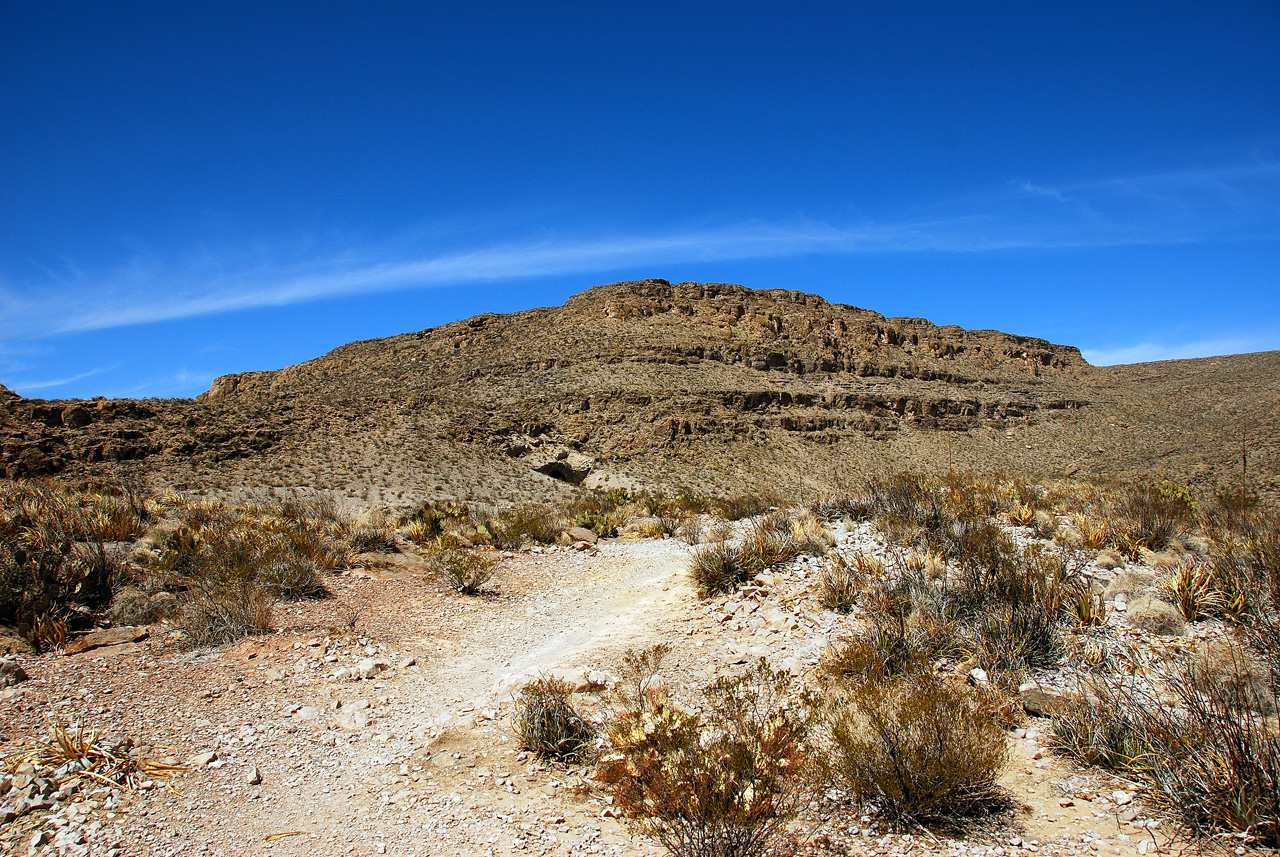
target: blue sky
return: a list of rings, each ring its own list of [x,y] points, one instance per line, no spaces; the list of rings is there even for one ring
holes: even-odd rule
[[[0,382],[27,396],[193,396],[219,374],[299,363],[348,341],[420,329],[472,314],[554,304],[595,283],[650,276],[801,289],[885,313],[1022,333],[1078,345],[1097,364],[1280,348],[1280,3],[564,3],[119,3],[0,3]]]

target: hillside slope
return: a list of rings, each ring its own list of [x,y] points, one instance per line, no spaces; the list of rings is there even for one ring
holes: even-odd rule
[[[1239,477],[1240,425],[1247,425],[1252,481],[1276,489],[1280,353],[1102,368],[1088,366],[1077,349],[1029,337],[895,318],[792,291],[649,280],[596,286],[555,307],[481,316],[414,333],[349,344],[308,362],[280,370],[224,376],[196,400],[50,402],[0,397],[0,466],[9,474],[138,475],[188,490],[223,492],[301,486],[334,490],[373,501],[403,504],[427,497],[461,497],[496,502],[549,497],[580,483],[689,485],[714,492],[785,486],[818,493],[882,470],[963,468],[1040,476],[1169,477],[1210,485]]]

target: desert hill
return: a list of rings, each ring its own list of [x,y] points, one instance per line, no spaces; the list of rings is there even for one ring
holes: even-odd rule
[[[554,496],[575,485],[689,485],[715,493],[786,486],[817,494],[881,470],[959,468],[1047,476],[1174,478],[1206,486],[1239,480],[1241,443],[1248,445],[1250,483],[1274,492],[1280,470],[1280,352],[1102,368],[1087,365],[1076,348],[1029,337],[894,318],[794,291],[649,280],[596,286],[555,307],[480,316],[400,336],[354,343],[285,370],[225,375],[195,400],[46,402],[0,395],[0,468],[9,475],[140,476],[185,490],[219,493],[309,486],[394,505],[439,496],[503,502]]]

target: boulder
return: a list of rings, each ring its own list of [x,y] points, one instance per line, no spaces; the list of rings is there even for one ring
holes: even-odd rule
[[[63,649],[63,655],[73,655],[99,648],[137,642],[148,637],[148,632],[146,628],[130,626],[123,626],[114,628],[93,631],[88,634],[73,641]]]
[[[600,538],[593,532],[585,528],[575,526],[567,528],[563,531],[563,535],[571,542],[585,542],[589,544],[596,544]]]
[[[1075,692],[1057,690],[1043,687],[1034,682],[1029,682],[1019,686],[1019,697],[1025,711],[1030,715],[1044,717],[1053,717],[1072,707],[1088,703],[1088,699],[1085,695]]]
[[[7,659],[0,659],[0,688],[7,688],[22,682],[28,680],[28,675],[17,661],[5,658]]]

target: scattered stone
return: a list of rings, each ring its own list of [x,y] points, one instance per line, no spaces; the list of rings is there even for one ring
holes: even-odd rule
[[[68,656],[78,654],[99,648],[137,642],[144,639],[149,635],[146,628],[131,626],[123,626],[114,628],[93,631],[88,634],[73,641],[63,649],[63,654]]]
[[[1029,682],[1019,686],[1019,696],[1025,711],[1033,716],[1050,717],[1062,712],[1071,706],[1086,703],[1088,699],[1081,694],[1073,692],[1063,692],[1043,687],[1034,682]]]
[[[246,774],[246,778],[245,780],[248,785],[259,785],[264,781],[260,770],[256,767],[251,767]]]
[[[22,667],[17,661],[10,659],[0,659],[0,688],[8,688],[20,683],[28,680],[28,675]]]
[[[370,657],[362,660],[355,666],[355,672],[356,676],[362,679],[373,679],[389,667],[389,663],[384,660]]]
[[[209,765],[218,759],[218,755],[215,750],[202,753],[191,756],[191,766],[195,768],[201,768]]]
[[[590,545],[594,545],[598,542],[599,538],[593,531],[580,527],[569,527],[562,532],[569,542],[585,542]]]
[[[345,707],[337,713],[335,720],[339,728],[352,732],[359,731],[367,727],[371,721],[369,714],[363,709],[349,709]]]

